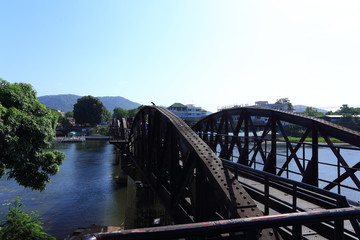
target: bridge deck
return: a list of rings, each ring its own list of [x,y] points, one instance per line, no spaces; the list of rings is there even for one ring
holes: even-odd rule
[[[303,199],[298,197],[296,200],[297,212],[303,212],[322,211],[327,209],[312,202]],[[238,176],[237,179],[244,187],[247,191],[251,192],[256,191],[260,192],[264,192],[264,184],[258,182],[244,177]],[[269,187],[269,192],[273,199],[274,198],[279,199],[284,202],[289,203],[293,202],[293,195],[273,187]],[[304,239],[329,239],[320,235],[313,230],[303,225],[302,228],[302,232]],[[349,220],[345,220],[344,223],[345,232],[346,231],[354,233],[355,232]],[[255,199],[254,200],[259,208],[265,212],[265,205]],[[280,214],[285,212],[273,210],[275,209],[269,209],[269,215],[275,215]],[[289,227],[290,231],[293,227]]]

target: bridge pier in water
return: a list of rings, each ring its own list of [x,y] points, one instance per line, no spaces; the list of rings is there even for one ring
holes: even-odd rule
[[[126,164],[124,157],[120,149],[116,148],[115,150],[115,154],[114,165],[118,166],[118,183],[123,186],[127,186],[126,185],[128,181],[128,177],[124,170],[123,171],[124,164]]]
[[[166,210],[159,199],[156,195],[152,188],[147,184],[139,180],[135,180],[128,176],[127,191],[127,200],[125,218],[125,224],[124,228],[129,229],[149,227],[164,225],[168,225],[172,224],[172,221]]]
[[[150,227],[164,225],[171,225],[173,222],[159,198],[151,187],[143,178],[139,169],[135,167],[133,162],[129,158],[125,151],[125,144],[118,144],[116,150],[116,155],[114,163],[119,166],[119,178],[118,180],[119,184],[127,186],[127,192],[126,207],[124,227],[126,229]]]

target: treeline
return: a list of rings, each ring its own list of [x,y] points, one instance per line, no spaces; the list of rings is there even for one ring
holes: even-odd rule
[[[324,117],[326,115],[341,115],[341,116],[335,123],[342,126],[358,131],[360,131],[360,108],[349,107],[347,104],[343,104],[338,111],[330,111],[326,113],[318,112],[315,108],[309,107],[306,108],[303,114],[307,116],[319,117],[320,118]],[[305,133],[305,129],[300,126],[290,124],[286,126],[285,125],[284,129],[286,133],[290,136],[295,137],[301,137]]]
[[[336,123],[342,126],[358,131],[360,131],[360,119],[359,114],[360,116],[360,108],[349,107],[347,104],[343,104],[341,108],[338,110],[334,112],[331,111],[326,114],[329,115],[342,115],[342,116]]]
[[[91,96],[85,96],[78,99],[76,105],[75,103],[73,111],[66,112],[65,116],[61,116],[59,121],[64,127],[71,126],[74,124],[70,119],[74,119],[75,123],[81,125],[94,127],[101,123],[107,122],[107,123],[111,122],[114,118],[119,119],[124,118],[128,119],[130,118],[134,118],[137,113],[141,107],[134,109],[127,110],[118,107],[114,109],[112,114],[107,110],[103,104],[98,98]]]

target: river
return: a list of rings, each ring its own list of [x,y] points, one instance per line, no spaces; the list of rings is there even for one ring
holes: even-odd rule
[[[60,169],[59,173],[53,176],[45,191],[41,192],[23,188],[12,180],[6,180],[6,176],[0,179],[0,213],[7,212],[8,207],[4,205],[10,201],[15,200],[17,196],[21,197],[25,207],[25,212],[35,211],[41,216],[44,223],[44,230],[60,239],[62,239],[79,227],[87,227],[93,224],[100,225],[123,226],[125,217],[126,197],[127,191],[125,187],[120,187],[116,180],[118,175],[118,166],[113,165],[115,155],[114,151],[115,147],[106,141],[87,141],[83,143],[59,143],[53,146],[66,154],[66,158]],[[336,173],[336,169],[320,168],[320,176],[324,178],[327,176],[333,177]],[[332,158],[329,149],[319,148],[319,156],[329,162]],[[349,158],[351,165],[357,163],[359,154],[345,151],[345,159]],[[352,195],[345,192],[349,198],[358,201],[358,196]],[[308,157],[310,149],[306,148],[304,151]],[[279,152],[285,152],[284,149],[279,148]],[[279,163],[285,161],[280,158]],[[359,177],[359,171],[355,174]]]
[[[83,143],[58,143],[53,147],[67,154],[66,158],[60,168],[60,170],[56,175],[52,177],[51,181],[43,192],[35,191],[21,187],[14,180],[8,180],[4,177],[0,179],[0,213],[7,212],[9,206],[3,205],[10,201],[15,200],[17,196],[21,197],[26,212],[34,211],[40,215],[44,224],[44,230],[50,234],[60,239],[64,238],[78,227],[87,227],[93,224],[102,225],[121,226],[124,222],[125,217],[126,195],[126,188],[119,186],[116,181],[118,174],[118,166],[114,166],[113,163],[115,157],[114,146],[105,141],[87,141]]]

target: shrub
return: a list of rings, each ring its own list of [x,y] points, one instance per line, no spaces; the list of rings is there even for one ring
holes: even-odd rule
[[[9,211],[0,226],[0,240],[12,240],[16,239],[29,240],[55,240],[56,238],[44,232],[43,231],[42,223],[40,220],[38,215],[32,212],[33,213],[28,214],[24,212],[20,209],[23,204],[21,202],[18,197],[14,202],[9,205]]]

